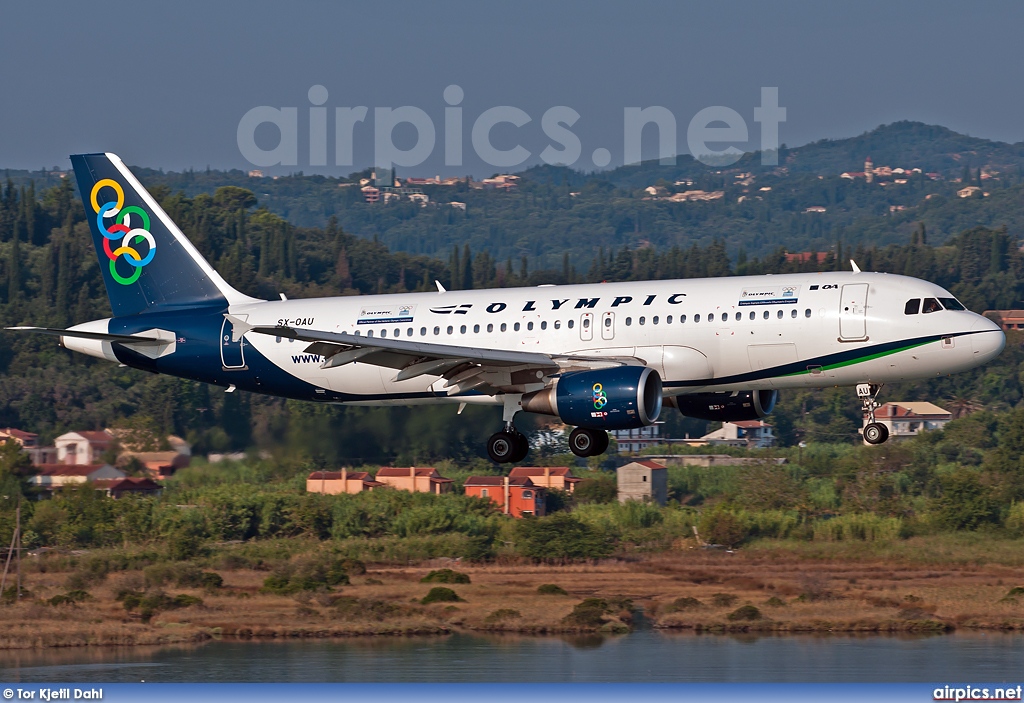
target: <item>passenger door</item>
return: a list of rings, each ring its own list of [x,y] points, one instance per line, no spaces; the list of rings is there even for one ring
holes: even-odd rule
[[[868,283],[858,283],[842,285],[840,311],[840,340],[861,340],[866,339],[866,320],[868,287]]]
[[[582,341],[589,341],[593,339],[593,319],[594,317],[592,313],[582,313],[580,321],[580,336]]]
[[[220,352],[223,368],[226,370],[236,370],[245,369],[244,352],[245,340],[243,336],[238,342],[233,342],[232,326],[226,317],[222,325],[220,340]],[[237,316],[244,321],[248,318],[245,314]]]

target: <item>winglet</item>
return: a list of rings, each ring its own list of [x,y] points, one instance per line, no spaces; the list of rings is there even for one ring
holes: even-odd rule
[[[232,341],[237,343],[241,340],[245,333],[251,330],[254,326],[249,324],[244,320],[227,313],[223,316],[232,324]]]
[[[447,292],[446,290],[440,282],[440,281],[435,279],[435,283],[438,290],[438,293],[443,293]]]
[[[857,264],[853,259],[850,259],[850,263],[853,271],[855,273],[861,273],[861,270]]]

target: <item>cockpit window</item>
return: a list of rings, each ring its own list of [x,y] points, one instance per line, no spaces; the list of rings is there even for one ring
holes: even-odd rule
[[[959,301],[954,298],[939,298],[939,300],[942,304],[945,309],[950,310],[965,310],[966,308]]]
[[[921,299],[916,298],[908,300],[905,306],[905,315],[914,315],[919,313]]]
[[[923,302],[922,312],[926,314],[942,310],[942,307],[938,300],[934,298],[925,298]]]

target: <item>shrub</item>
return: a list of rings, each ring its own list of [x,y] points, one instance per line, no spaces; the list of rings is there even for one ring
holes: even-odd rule
[[[537,593],[543,595],[568,595],[567,591],[561,587],[555,584],[542,584],[537,589]]]
[[[1005,527],[1012,536],[1017,537],[1024,537],[1024,502],[1015,502],[1010,506],[1005,523]]]
[[[335,600],[332,605],[339,617],[350,620],[367,620],[382,621],[402,614],[404,610],[401,606],[378,599],[357,599],[353,597],[340,597]]]
[[[495,611],[486,616],[484,620],[485,623],[493,624],[496,623],[511,619],[518,619],[522,617],[521,613],[517,610],[508,608],[503,608]]]
[[[934,500],[933,506],[937,522],[943,527],[953,530],[973,530],[983,525],[997,522],[999,517],[999,505],[989,489],[982,484],[979,473],[972,470],[958,470],[941,477],[942,494]]]
[[[446,568],[445,569],[435,570],[430,572],[419,581],[422,583],[466,584],[471,582],[469,575]]]
[[[588,525],[569,513],[557,513],[547,517],[521,520],[516,524],[517,548],[521,554],[530,558],[541,560],[560,559],[592,559],[607,556],[614,550],[613,538],[604,530]]]
[[[700,533],[704,540],[713,544],[719,544],[731,548],[743,541],[749,534],[749,529],[742,519],[732,511],[721,507],[717,507],[702,513],[699,522]]]
[[[179,594],[172,599],[172,606],[175,608],[184,608],[196,605],[203,605],[203,600],[198,597],[186,594]]]
[[[332,555],[314,554],[281,564],[274,572],[264,580],[263,592],[285,595],[303,591],[327,590],[333,586],[349,584],[349,578],[344,568],[345,560]]]
[[[81,590],[71,590],[64,594],[59,594],[48,599],[47,603],[52,606],[68,605],[72,605],[94,599],[87,591]]]
[[[563,623],[571,626],[592,629],[596,629],[607,623],[606,615],[609,607],[607,601],[595,598],[588,598],[575,606],[572,612],[563,618]]]
[[[219,574],[212,572],[203,572],[200,585],[206,590],[211,591],[221,588],[223,585],[223,579]]]
[[[617,482],[614,477],[597,474],[591,477],[585,478],[577,484],[573,494],[575,501],[581,504],[594,503],[614,503],[617,499]]]
[[[772,607],[782,607],[786,605],[784,601],[774,595],[765,602],[765,606]]]
[[[134,591],[122,591],[117,594],[116,599],[121,602],[126,611],[131,612],[138,609],[142,618],[147,623],[157,612],[189,607],[203,604],[202,599],[186,594],[180,594],[172,598],[163,592],[145,593]]]
[[[665,613],[679,612],[696,609],[704,607],[704,603],[693,597],[680,597],[675,600],[665,608]]]
[[[852,513],[816,522],[813,527],[813,540],[818,541],[864,541],[869,542],[898,540],[905,526],[901,518],[880,516],[872,513]]]
[[[748,604],[740,607],[727,615],[727,619],[731,621],[753,621],[761,619],[763,617],[760,611],[757,607]]]
[[[738,599],[737,595],[725,593],[716,593],[711,596],[711,603],[717,607],[728,607],[733,605]]]
[[[437,602],[466,602],[461,598],[452,589],[444,587],[434,587],[428,593],[420,602],[424,605]]]

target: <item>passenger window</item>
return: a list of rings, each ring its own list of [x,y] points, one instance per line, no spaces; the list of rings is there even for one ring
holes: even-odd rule
[[[654,316],[652,319],[652,324],[656,325],[659,324],[659,318],[658,316]]]
[[[805,309],[805,313],[804,314],[806,318],[810,318],[812,314],[811,309]]]
[[[612,324],[612,318],[607,316],[604,320],[604,325],[606,328],[610,328]]]
[[[454,329],[453,326],[448,326],[447,329],[447,334],[449,335],[453,334]]]
[[[908,300],[905,306],[905,315],[911,315],[918,314],[920,308],[920,304],[921,300],[916,298]]]
[[[519,322],[515,322],[513,326],[514,331],[520,331],[521,327],[521,325]]]
[[[666,317],[666,324],[671,325],[673,321],[673,317],[674,316],[670,315]]]
[[[763,313],[763,319],[768,320],[770,316],[770,312],[767,310],[766,309]]]
[[[573,329],[574,327],[574,320],[570,319],[567,323],[568,330],[569,329]]]
[[[407,331],[407,336],[410,337],[414,336],[414,329],[412,328],[408,328]]]
[[[742,317],[742,313],[738,312],[736,312],[735,315],[735,319],[736,321],[740,321]]]
[[[561,327],[561,322],[558,320],[556,320],[553,324],[554,329],[560,329]]]
[[[791,318],[796,319],[798,315],[798,311],[796,309],[792,309],[791,312]]]
[[[700,314],[695,314],[693,318],[694,323],[699,323],[700,321]]]
[[[625,320],[625,324],[627,327],[632,325],[632,318],[630,317],[626,317]]]
[[[427,328],[425,327],[421,327],[420,331],[420,335],[422,336],[426,336],[427,332]]]
[[[473,329],[474,333],[479,333],[480,331],[480,326],[479,324],[475,324]]]
[[[433,332],[434,335],[436,336],[440,334],[440,327],[436,326],[435,325]]]
[[[947,310],[959,310],[961,311],[967,309],[959,301],[953,298],[939,298],[939,300],[943,306]]]
[[[590,327],[590,319],[588,318],[584,318],[583,323],[584,330],[585,329],[589,329]]]
[[[644,316],[642,316],[638,318],[638,321],[639,325],[644,325],[646,320]]]
[[[547,323],[546,321],[542,321],[540,326],[541,330],[546,330],[547,328]]]
[[[493,324],[488,324],[486,329],[488,333],[492,333],[493,331]]]
[[[372,338],[374,336],[374,332],[373,330],[370,330],[367,332],[367,336]]]
[[[386,329],[382,329],[380,333],[380,337],[382,338],[386,338],[387,334],[386,333]]]
[[[714,313],[711,313],[707,315],[707,321],[709,322],[713,322],[715,318],[715,317]]]
[[[502,332],[506,332],[507,330],[507,323],[501,323],[500,327],[500,331]]]
[[[683,315],[680,315],[679,322],[680,320],[680,324],[682,324],[686,322],[687,317],[684,313]]]
[[[467,326],[466,325],[462,325],[460,328],[460,334],[466,334],[467,330]]]
[[[777,317],[778,319],[782,319],[784,315],[783,310],[779,309],[777,312]]]
[[[756,316],[756,313],[753,311],[751,311],[748,316],[751,321],[755,320]]]
[[[925,298],[923,302],[922,308],[922,312],[926,314],[942,310],[942,307],[936,299],[932,298]]]
[[[527,330],[528,330],[532,331],[534,327],[534,324],[531,320],[527,325]]]

